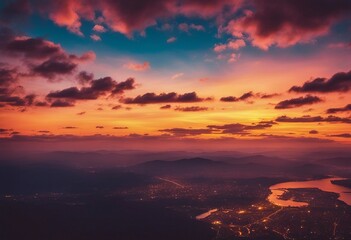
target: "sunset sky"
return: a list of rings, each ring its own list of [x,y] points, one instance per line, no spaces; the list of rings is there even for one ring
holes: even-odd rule
[[[0,137],[2,143],[21,144],[53,142],[58,145],[72,147],[75,141],[103,141],[107,148],[147,148],[148,142],[156,148],[166,142],[175,145],[179,143],[214,143],[218,146],[249,146],[261,142],[273,144],[294,143],[312,144],[317,143],[346,145],[351,143],[351,0],[278,0],[274,1],[254,0],[95,0],[5,0],[0,2]]]

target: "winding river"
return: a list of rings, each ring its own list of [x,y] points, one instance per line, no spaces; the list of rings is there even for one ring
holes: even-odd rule
[[[268,196],[268,200],[272,203],[279,206],[288,207],[300,207],[309,205],[305,202],[299,202],[292,200],[294,199],[284,200],[280,199],[281,195],[285,192],[286,189],[309,188],[317,188],[323,191],[327,192],[331,192],[339,194],[338,199],[351,206],[351,189],[341,186],[332,183],[331,181],[336,180],[342,180],[345,178],[334,178],[330,178],[315,180],[306,181],[286,182],[280,183],[273,185],[269,188],[272,193]]]
[[[206,218],[212,214],[213,213],[218,211],[218,209],[212,209],[208,211],[197,216],[196,217],[197,220],[200,220]]]

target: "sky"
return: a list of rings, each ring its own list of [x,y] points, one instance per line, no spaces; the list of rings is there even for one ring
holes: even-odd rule
[[[222,149],[263,147],[278,148],[285,146],[304,148],[312,147],[349,146],[351,139],[351,0],[276,0],[272,1],[256,0],[127,0],[5,0],[0,2],[0,140],[4,148],[16,149],[16,147],[62,149],[179,149],[183,148]]]

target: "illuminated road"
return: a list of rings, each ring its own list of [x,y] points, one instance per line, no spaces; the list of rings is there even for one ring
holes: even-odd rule
[[[171,180],[164,178],[160,177],[156,177],[157,179],[171,183],[179,187],[185,188],[186,186],[183,185],[179,183],[172,180]]]

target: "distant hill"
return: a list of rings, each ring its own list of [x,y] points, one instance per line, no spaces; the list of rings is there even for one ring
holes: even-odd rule
[[[351,167],[351,157],[337,157],[333,158],[329,158],[320,160],[320,162],[326,164],[341,167]]]
[[[287,173],[292,174],[295,176],[304,177],[311,177],[317,175],[326,175],[333,174],[333,172],[331,168],[322,165],[310,163],[302,164],[303,163],[298,163],[297,165],[290,167],[287,169]]]
[[[230,164],[218,161],[214,161],[209,159],[201,158],[190,158],[188,159],[183,159],[172,161],[156,160],[143,163],[134,166],[130,168],[133,172],[134,171],[145,174],[154,175],[168,175],[187,176],[210,175],[217,174],[220,172],[228,172],[228,168],[229,169],[233,168]]]
[[[84,193],[88,192],[103,191],[113,189],[124,189],[137,186],[146,185],[155,180],[151,178],[130,172],[126,172],[122,169],[115,168],[107,169],[101,169],[89,171],[80,169],[71,168],[50,163],[50,164],[7,165],[3,164],[0,164],[0,194],[31,194],[36,193],[59,192],[68,193],[75,192]]]
[[[139,164],[137,165],[140,166],[155,166],[153,167],[160,166],[164,166],[183,167],[202,167],[207,166],[205,167],[212,166],[219,166],[230,165],[228,164],[223,162],[210,160],[211,159],[201,158],[186,158],[188,159],[183,159],[172,161],[159,160],[151,161]]]
[[[257,163],[267,165],[285,165],[289,163],[290,162],[289,160],[277,157],[274,157],[262,155],[249,155],[251,156],[242,157],[237,159],[238,163],[242,162],[243,163]]]
[[[280,175],[280,169],[264,164],[247,161],[243,161],[239,163],[235,162],[233,164],[228,162],[216,161],[205,158],[188,158],[172,161],[157,160],[143,163],[136,165],[128,169],[128,170],[139,173],[156,176],[192,177],[204,176],[209,177],[250,177],[265,176]]]

